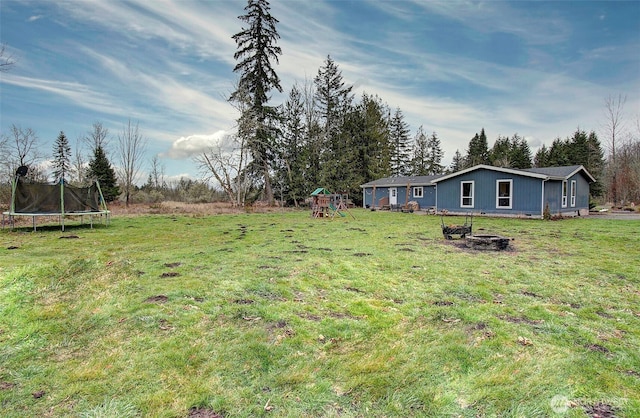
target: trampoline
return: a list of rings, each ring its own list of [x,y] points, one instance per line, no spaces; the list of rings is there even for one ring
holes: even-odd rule
[[[13,230],[16,216],[31,217],[34,231],[36,230],[36,218],[44,216],[57,217],[63,232],[65,227],[64,219],[71,216],[80,217],[83,222],[85,217],[89,217],[92,229],[94,217],[100,217],[108,226],[110,216],[110,212],[107,208],[98,180],[94,182],[88,187],[76,187],[61,181],[56,184],[30,182],[26,178],[27,167],[22,166],[17,171],[12,187],[10,210],[3,213],[2,226],[9,224]]]

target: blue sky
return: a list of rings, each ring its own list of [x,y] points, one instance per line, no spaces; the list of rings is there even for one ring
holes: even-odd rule
[[[357,98],[364,92],[380,96],[393,109],[400,106],[413,136],[419,126],[439,135],[448,165],[456,149],[463,153],[474,134],[484,127],[491,147],[497,136],[523,135],[534,151],[542,144],[570,136],[577,128],[596,131],[605,146],[602,127],[606,121],[604,101],[607,96],[627,95],[625,110],[631,120],[640,115],[640,1],[485,1],[275,0],[271,2],[271,14],[278,19],[282,55],[276,69],[285,93],[273,95],[272,104],[281,104],[293,84],[312,80],[328,55],[337,63],[346,82],[353,85]],[[0,128],[4,134],[12,124],[37,131],[43,152],[50,154],[57,135],[62,129],[75,147],[76,138],[87,134],[96,120],[109,129],[113,142],[127,121],[138,122],[140,131],[149,142],[146,160],[158,154],[168,177],[200,176],[190,156],[217,142],[233,129],[237,113],[226,101],[238,77],[233,73],[235,44],[231,37],[241,29],[244,0],[160,0],[32,1],[2,0],[0,7],[1,41],[18,62],[9,72],[0,74]]]

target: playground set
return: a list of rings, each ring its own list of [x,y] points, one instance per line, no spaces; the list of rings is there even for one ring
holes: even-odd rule
[[[324,188],[318,188],[313,192],[311,194],[311,207],[312,211],[311,216],[314,218],[330,218],[332,219],[337,215],[341,217],[346,217],[345,212],[349,214],[354,220],[355,218],[348,208],[348,194],[344,193],[334,194]]]

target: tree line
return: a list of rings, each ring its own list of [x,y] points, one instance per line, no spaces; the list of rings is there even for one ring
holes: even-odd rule
[[[205,177],[217,180],[231,201],[239,205],[259,198],[272,202],[277,197],[295,206],[302,201],[317,187],[324,187],[335,192],[347,192],[357,203],[361,198],[360,185],[383,177],[412,175],[417,176],[443,174],[481,164],[522,169],[547,166],[582,165],[599,181],[590,188],[593,197],[607,196],[617,202],[623,194],[618,191],[624,188],[624,199],[640,200],[640,178],[636,153],[638,138],[619,147],[618,160],[625,154],[627,163],[606,161],[603,148],[595,132],[578,129],[567,139],[556,138],[550,145],[543,145],[533,156],[527,140],[516,133],[511,137],[499,136],[490,149],[484,127],[470,139],[467,149],[461,152],[457,149],[448,168],[442,164],[444,156],[441,140],[436,132],[429,133],[421,125],[413,136],[400,108],[393,109],[380,97],[365,92],[356,98],[351,87],[345,81],[337,63],[328,55],[312,80],[294,84],[282,105],[270,106],[270,91],[283,91],[274,67],[283,51],[275,44],[279,38],[276,18],[271,15],[268,0],[248,0],[244,15],[238,18],[248,26],[233,36],[238,48],[234,56],[238,62],[234,69],[241,77],[229,101],[239,112],[236,135],[232,137],[234,153],[223,152],[221,148],[211,148],[201,153],[196,159]],[[607,102],[614,139],[620,129],[618,101]],[[615,160],[616,148],[614,140],[613,155]]]
[[[616,202],[640,201],[640,121],[634,134],[627,128],[623,110],[626,97],[610,97],[605,101],[607,158],[595,132],[578,129],[566,139],[555,138],[550,145],[543,145],[533,156],[527,140],[516,133],[512,137],[499,136],[490,148],[484,128],[471,137],[466,149],[455,151],[450,166],[443,165],[442,141],[437,132],[419,126],[413,135],[401,109],[393,109],[379,96],[365,92],[357,97],[344,79],[337,63],[328,54],[314,78],[293,85],[282,104],[276,106],[270,105],[272,91],[284,92],[274,67],[283,51],[278,46],[277,19],[271,15],[268,0],[248,0],[244,15],[238,18],[247,25],[233,37],[237,44],[235,72],[241,76],[228,102],[239,111],[235,131],[226,144],[208,148],[193,158],[202,175],[201,180],[182,179],[177,182],[165,181],[164,168],[155,155],[151,160],[146,183],[140,187],[135,184],[139,177],[147,141],[140,132],[137,125],[128,121],[118,135],[115,152],[108,152],[108,131],[97,121],[87,134],[79,139],[74,153],[64,132],[60,132],[51,155],[54,179],[80,183],[89,179],[98,179],[108,201],[121,197],[127,205],[131,201],[156,202],[167,199],[197,202],[225,199],[236,205],[245,205],[259,199],[273,203],[276,199],[290,205],[298,205],[317,187],[350,194],[355,203],[361,200],[360,184],[384,177],[437,175],[457,171],[480,164],[521,169],[550,166],[583,165],[599,181],[591,186],[591,195]],[[47,181],[48,175],[38,163],[43,157],[35,131],[13,125],[7,134],[0,135],[0,155],[5,178],[11,178],[17,167],[28,165],[30,179]],[[81,144],[89,145],[89,162],[81,151]],[[1,71],[6,71],[14,63],[7,60]],[[212,181],[219,185],[219,191],[209,187]]]

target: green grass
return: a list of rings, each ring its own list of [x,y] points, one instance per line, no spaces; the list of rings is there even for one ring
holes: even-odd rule
[[[515,238],[506,252],[471,252],[441,238],[440,217],[354,210],[355,218],[311,219],[308,212],[206,216],[185,215],[114,217],[109,227],[68,226],[63,234],[56,226],[0,232],[0,409],[6,417],[185,417],[196,412],[232,416],[324,417],[415,416],[584,417],[593,408],[613,408],[620,417],[640,416],[640,243],[638,222],[584,218],[551,222],[509,219],[475,218],[474,228]]]

